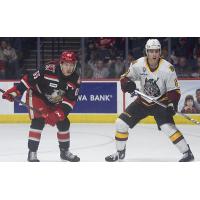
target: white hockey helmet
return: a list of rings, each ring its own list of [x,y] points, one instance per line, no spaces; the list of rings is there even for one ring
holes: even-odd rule
[[[159,41],[160,40],[154,39],[149,39],[146,43],[145,48],[146,55],[148,51],[150,49],[160,49],[160,55],[161,53],[161,45]]]

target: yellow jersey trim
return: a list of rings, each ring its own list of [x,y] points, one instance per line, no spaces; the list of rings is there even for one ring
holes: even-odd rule
[[[146,66],[149,72],[153,73],[157,72],[161,64],[161,63],[163,60],[161,57],[159,60],[158,65],[155,70],[154,68],[152,72],[152,70],[149,65],[147,57],[146,56],[146,61],[145,59]]]

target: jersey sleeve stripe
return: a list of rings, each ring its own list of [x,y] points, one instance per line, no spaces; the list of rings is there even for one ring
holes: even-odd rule
[[[21,80],[21,81],[25,86],[27,89],[30,89],[30,85],[29,84],[26,80],[22,79]]]
[[[76,88],[75,84],[74,84],[70,82],[68,82],[68,86],[74,89]]]
[[[62,101],[62,103],[67,105],[72,109],[73,109],[73,105],[70,103],[66,101]]]
[[[76,102],[75,101],[71,101],[66,98],[63,98],[62,104],[63,102],[63,104],[67,104],[69,106],[73,109],[74,106]]]

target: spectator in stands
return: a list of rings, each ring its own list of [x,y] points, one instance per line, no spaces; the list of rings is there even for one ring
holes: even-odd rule
[[[100,37],[102,38],[98,38],[96,42],[97,54],[98,59],[105,60],[106,57],[110,57],[109,58],[112,56],[112,52],[114,51],[115,40],[114,38],[110,38]]]
[[[123,37],[118,37],[116,38],[115,39],[114,48],[117,49],[118,52],[121,52],[125,50],[125,38]]]
[[[194,69],[194,72],[191,73],[191,77],[198,78],[200,77],[200,57],[197,57],[196,61],[196,65]]]
[[[103,48],[101,47],[109,49],[113,48],[114,44],[115,46],[116,40],[115,38],[107,37],[101,37],[97,39],[96,43],[96,47],[99,48]]]
[[[95,51],[92,51],[90,55],[90,57],[87,63],[88,65],[92,67],[93,66],[95,65],[97,59],[97,55]]]
[[[188,38],[184,37],[180,37],[178,43],[175,47],[174,51],[174,55],[177,57],[185,57],[187,59],[191,57],[192,53],[191,45],[190,44],[188,40]]]
[[[171,63],[175,66],[177,66],[179,61],[179,58],[177,57],[172,53],[170,56],[170,60],[169,58],[170,63]]]
[[[145,44],[147,39],[142,37],[132,37],[130,38],[129,39],[129,48],[134,57],[134,59],[138,59],[140,57],[144,56],[144,50],[143,48]]]
[[[161,51],[162,55],[161,54],[162,58],[168,61],[169,61],[168,49],[165,45],[162,49],[162,53]]]
[[[103,78],[108,78],[109,74],[109,71],[103,60],[99,59],[98,59],[95,64],[92,68],[93,72],[92,78],[96,79]]]
[[[91,65],[90,65],[87,63],[86,62],[84,69],[84,73],[82,73],[82,74],[84,78],[89,78],[87,79],[92,78],[93,74],[93,71]]]
[[[200,113],[200,89],[197,89],[196,92],[196,101],[194,101],[194,103],[198,113]]]
[[[196,59],[199,57],[200,57],[200,36],[197,40],[197,41],[193,50],[193,58]]]
[[[129,52],[128,55],[127,60],[128,58],[126,69],[128,69],[129,68],[131,63],[135,61],[133,54],[134,53]]]
[[[187,95],[185,98],[184,106],[181,111],[183,113],[197,113],[197,110],[194,103],[194,99],[192,95]]]
[[[93,38],[88,38],[87,44],[86,47],[86,55],[87,53],[86,58],[86,62],[88,62],[91,58],[93,53],[94,55],[96,52],[96,48],[95,43]]]
[[[3,53],[5,56],[7,60],[6,77],[7,78],[19,78],[20,74],[19,66],[18,61],[17,55],[14,48],[13,49],[9,43],[5,41],[1,41],[1,46]]]
[[[191,71],[188,66],[187,59],[184,57],[179,57],[177,66],[176,67],[176,72],[179,78],[180,77],[190,77]]]
[[[2,49],[1,48],[0,46],[0,79],[5,79],[6,64],[6,58],[4,54]]]
[[[125,69],[125,64],[124,66],[123,58],[119,56],[117,58],[116,56],[115,63],[114,61],[110,67],[109,66],[110,72],[110,76],[108,77],[113,78],[120,78],[120,76],[124,73]]]

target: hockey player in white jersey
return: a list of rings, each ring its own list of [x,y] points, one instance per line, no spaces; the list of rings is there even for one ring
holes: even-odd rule
[[[116,133],[115,137],[116,145],[117,152],[113,154],[106,157],[105,161],[112,162],[125,159],[126,147],[126,143],[128,139],[128,129],[133,127],[142,119],[150,115],[154,117],[158,126],[160,130],[168,136],[171,141],[184,156],[178,162],[188,162],[194,160],[194,157],[190,149],[190,148],[182,134],[178,129],[175,124],[173,117],[175,115],[180,97],[180,90],[175,70],[172,64],[161,58],[161,47],[160,42],[156,39],[149,39],[145,46],[146,53],[146,57],[139,58],[136,62],[131,64],[129,70],[122,76],[120,80],[121,84],[121,88],[123,92],[133,93],[136,88],[135,80],[140,81],[141,87],[141,92],[149,96],[166,105],[167,105],[167,109],[160,106],[148,100],[141,96],[138,96],[136,100],[129,105],[123,113],[117,118],[116,123]]]

